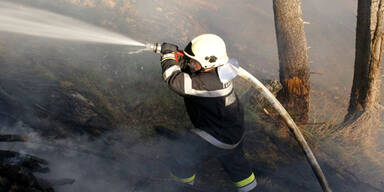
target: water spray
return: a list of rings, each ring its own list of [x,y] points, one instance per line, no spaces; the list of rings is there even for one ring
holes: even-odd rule
[[[67,40],[87,42],[99,43],[145,47],[145,44],[141,43],[123,35],[80,21],[70,17],[51,12],[4,1],[0,1],[0,31],[40,37]]]

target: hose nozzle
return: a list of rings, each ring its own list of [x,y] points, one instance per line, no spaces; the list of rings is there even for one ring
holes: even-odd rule
[[[156,53],[160,53],[161,51],[161,44],[159,43],[147,43],[146,46],[147,49],[152,50]]]

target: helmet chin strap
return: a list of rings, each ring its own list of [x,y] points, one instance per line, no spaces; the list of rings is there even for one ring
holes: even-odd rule
[[[212,67],[210,68],[202,69],[203,72],[207,72],[215,69],[217,67]]]

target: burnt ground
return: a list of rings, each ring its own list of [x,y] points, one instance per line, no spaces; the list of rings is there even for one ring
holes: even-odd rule
[[[106,133],[105,138],[101,136],[97,139],[83,136],[62,140],[48,140],[35,136],[30,136],[30,143],[2,144],[2,148],[31,152],[48,160],[51,168],[51,174],[42,178],[50,178],[59,177],[76,179],[75,184],[55,187],[55,191],[95,191],[109,189],[113,191],[128,191],[145,192],[156,191],[177,192],[181,191],[190,192],[198,191],[205,192],[230,192],[235,190],[226,174],[215,159],[204,162],[199,166],[197,172],[196,185],[192,187],[183,185],[175,182],[169,176],[166,159],[168,147],[174,143],[168,139],[155,134],[150,136],[142,137],[134,133],[116,133],[110,134]],[[293,139],[289,138],[285,139],[278,138],[272,134],[264,127],[259,127],[252,123],[247,123],[247,135],[245,142],[246,157],[250,160],[259,184],[258,191],[322,191],[309,165]],[[320,164],[323,169],[333,191],[383,191],[360,181],[352,174],[347,174],[328,164],[319,157]],[[2,132],[10,131],[3,128]],[[132,135],[126,138],[127,134]]]

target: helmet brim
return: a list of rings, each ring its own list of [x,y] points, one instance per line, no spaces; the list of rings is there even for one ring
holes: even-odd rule
[[[196,60],[196,58],[192,50],[192,42],[189,42],[188,44],[183,51],[185,55],[186,55],[190,58],[192,58]]]

